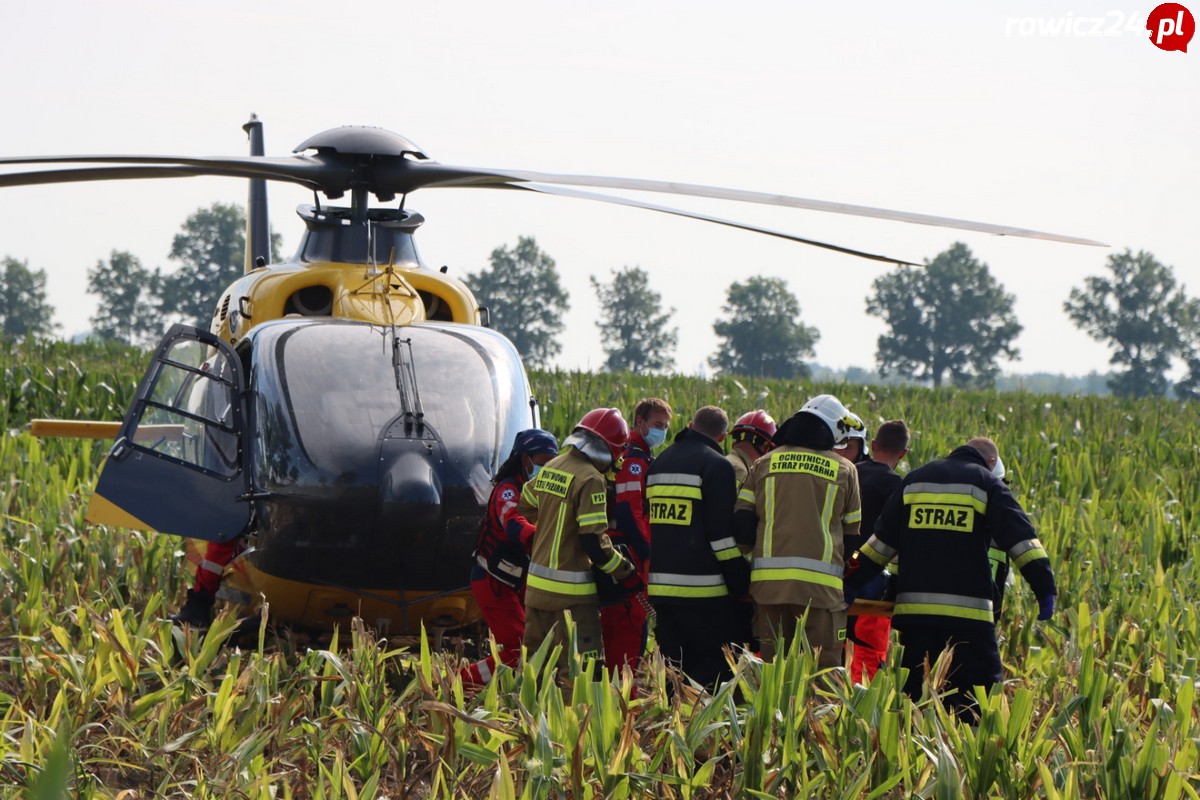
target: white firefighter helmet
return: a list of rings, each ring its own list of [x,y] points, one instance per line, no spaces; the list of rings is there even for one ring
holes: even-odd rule
[[[867,434],[867,430],[861,418],[856,414],[852,412],[847,412],[848,416],[857,422],[857,427],[851,426],[845,437],[839,444],[835,445],[835,449],[839,450],[843,450],[847,448],[852,440],[857,439],[862,441],[861,448],[859,452],[859,458],[868,454]]]
[[[854,432],[860,434],[865,440],[865,426],[860,418],[853,414],[834,395],[824,394],[812,398],[800,409],[800,413],[806,413],[818,417],[831,431],[835,445],[844,442]]]

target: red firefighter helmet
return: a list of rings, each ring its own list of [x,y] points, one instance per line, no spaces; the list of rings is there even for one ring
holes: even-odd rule
[[[584,415],[575,428],[589,431],[602,439],[610,449],[614,462],[622,456],[629,441],[629,427],[618,408],[596,408]]]
[[[731,431],[731,435],[734,442],[747,441],[758,450],[765,453],[774,447],[773,438],[777,430],[777,425],[773,418],[764,410],[760,409],[742,415],[736,421]]]

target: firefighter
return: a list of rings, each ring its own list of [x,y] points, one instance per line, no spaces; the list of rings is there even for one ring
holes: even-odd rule
[[[672,415],[671,406],[660,398],[646,398],[636,404],[629,442],[614,478],[613,527],[608,531],[612,543],[629,553],[644,584],[647,580],[650,556],[650,530],[646,512],[645,484],[648,471],[653,461],[653,451],[664,443]],[[615,670],[624,665],[636,670],[646,646],[648,630],[648,605],[645,598],[626,593],[616,603],[603,605],[600,611],[606,664]]]
[[[993,541],[1006,552],[1031,586],[1039,602],[1038,620],[1050,619],[1055,608],[1056,585],[1051,565],[1030,521],[1005,484],[988,467],[999,454],[992,440],[979,436],[945,457],[910,472],[884,506],[874,533],[861,548],[861,556],[850,563],[846,583],[847,599],[894,557],[901,559],[893,621],[904,649],[901,664],[910,671],[904,689],[913,699],[920,696],[926,669],[945,648],[953,648],[947,683],[952,691],[945,701],[961,719],[974,717],[972,687],[981,686],[986,690],[1003,678],[995,631],[992,597],[993,587],[988,550]]]
[[[526,624],[523,643],[530,649],[538,648],[548,636],[554,645],[563,645],[558,667],[566,669],[568,658],[564,613],[569,611],[574,622],[579,655],[594,658],[603,665],[603,647],[595,567],[604,579],[623,583],[630,592],[645,588],[632,563],[614,549],[607,534],[607,494],[604,476],[621,456],[628,442],[629,429],[618,408],[598,408],[586,413],[563,444],[563,451],[544,466],[535,479],[524,485],[517,511],[536,527],[531,543],[531,558],[526,581]]]
[[[525,626],[524,590],[529,548],[535,527],[517,511],[522,489],[558,451],[558,443],[553,434],[541,429],[529,429],[517,434],[510,454],[493,479],[494,485],[479,532],[470,576],[472,593],[481,611],[503,663],[512,668],[519,661]],[[496,667],[496,657],[489,656],[463,670],[461,676],[465,684],[480,686],[489,682]]]
[[[745,643],[734,600],[747,592],[750,570],[733,537],[733,512],[737,490],[732,466],[722,455],[720,443],[725,437],[729,419],[722,409],[709,405],[698,410],[689,424],[659,456],[651,467],[647,485],[653,549],[653,569],[649,575],[648,592],[657,614],[655,629],[657,643],[664,657],[674,663],[699,684],[710,688],[733,675],[722,648]]]
[[[755,461],[774,447],[773,438],[777,429],[776,421],[764,410],[760,409],[742,415],[735,423],[730,434],[732,444],[727,458],[733,466],[738,490],[744,484],[750,468]]]
[[[897,466],[907,454],[910,437],[909,429],[903,421],[893,420],[881,424],[872,441],[867,455],[856,463],[860,486],[862,517],[859,536],[845,538],[845,553],[852,554],[858,550],[873,530],[883,506],[900,485],[902,478],[896,471]],[[850,678],[855,682],[871,679],[886,660],[891,627],[890,619],[885,616],[855,616],[848,619],[847,636],[853,646],[850,667]]]
[[[754,633],[760,641],[762,658],[769,660],[774,657],[776,637],[789,644],[798,619],[805,618],[805,633],[811,646],[819,652],[818,663],[823,669],[841,665],[847,606],[842,594],[843,534],[857,535],[861,512],[857,474],[853,466],[833,453],[832,447],[846,438],[849,431],[861,425],[834,395],[820,395],[811,399],[776,431],[776,448],[752,465],[747,480],[739,492],[735,514],[735,532],[739,546],[752,548],[750,593],[755,602]]]

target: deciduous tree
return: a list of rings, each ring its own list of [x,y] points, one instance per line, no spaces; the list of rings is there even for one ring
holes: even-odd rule
[[[991,274],[986,265],[976,259],[966,245],[959,242],[926,263],[925,269],[901,269],[875,279],[872,295],[867,298],[867,312],[884,320],[890,331],[877,339],[876,367],[882,376],[894,374],[931,382],[939,388],[948,375],[956,385],[991,385],[999,371],[998,358],[1016,359],[1020,351],[1012,344],[1022,329],[1013,312],[1015,300]]]
[[[57,326],[53,321],[54,308],[46,301],[46,274],[44,270],[30,269],[27,262],[6,256],[0,269],[0,331],[6,337],[50,336]]]
[[[1109,362],[1123,370],[1108,381],[1115,395],[1139,397],[1165,394],[1170,385],[1166,373],[1175,357],[1188,358],[1194,349],[1190,344],[1197,323],[1194,305],[1177,286],[1172,269],[1156,260],[1152,254],[1141,250],[1135,255],[1128,249],[1123,253],[1110,255],[1107,264],[1110,276],[1093,276],[1086,279],[1083,287],[1073,289],[1063,308],[1076,325],[1095,339],[1107,342],[1114,351]]]
[[[162,277],[160,270],[149,270],[130,252],[113,250],[108,261],[100,260],[88,273],[88,292],[98,297],[97,313],[90,319],[93,333],[100,338],[141,346],[153,343],[162,335],[164,326],[161,309]]]
[[[662,310],[662,295],[648,287],[649,276],[641,267],[626,267],[619,271],[613,270],[611,282],[603,283],[592,275],[590,280],[600,303],[600,319],[596,324],[600,331],[606,358],[605,369],[609,371],[626,371],[634,373],[656,372],[670,369],[674,363],[673,353],[678,341],[678,328],[668,326],[675,309]]]
[[[717,321],[712,328],[723,341],[709,362],[720,372],[758,377],[805,378],[811,374],[805,360],[814,356],[814,346],[820,335],[817,329],[801,323],[799,301],[781,278],[751,277],[744,283],[734,282],[728,289],[726,302],[722,308],[725,318]]]
[[[178,270],[165,277],[163,288],[163,311],[179,316],[182,321],[207,328],[221,295],[226,287],[244,273],[245,260],[245,210],[237,204],[216,203],[209,207],[196,210],[185,222],[180,233],[175,236],[169,258],[179,264]],[[272,262],[279,259],[280,237],[273,233],[271,237]]]
[[[490,268],[466,276],[465,281],[472,289],[481,305],[488,307],[492,326],[511,340],[523,358],[532,367],[545,368],[562,349],[559,337],[563,329],[562,315],[569,307],[567,292],[561,287],[554,259],[538,248],[534,238],[521,236],[514,248],[502,246],[493,250],[490,257]]]

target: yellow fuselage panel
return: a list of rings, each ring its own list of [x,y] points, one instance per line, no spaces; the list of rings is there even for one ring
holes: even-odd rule
[[[226,289],[213,318],[211,330],[233,345],[244,337],[254,325],[292,315],[352,319],[383,325],[405,325],[432,319],[479,325],[478,302],[462,282],[423,268],[401,267],[367,268],[361,265],[322,262],[310,264],[291,263],[253,270]]]
[[[419,634],[423,620],[427,628],[437,620],[453,623],[449,627],[468,625],[480,621],[482,616],[469,589],[449,594],[412,592],[404,594],[388,589],[367,589],[357,591],[284,579],[259,570],[246,560],[238,559],[226,572],[225,582],[234,582],[236,588],[256,598],[262,596],[270,602],[270,616],[286,623],[322,629],[331,629],[336,625],[346,626],[355,615],[382,635]],[[423,595],[439,594],[424,600]]]

